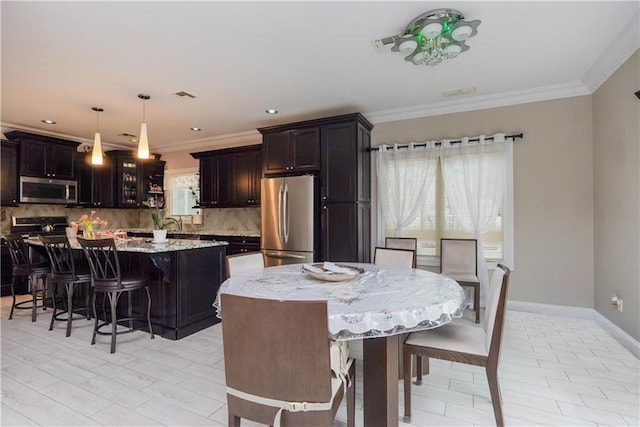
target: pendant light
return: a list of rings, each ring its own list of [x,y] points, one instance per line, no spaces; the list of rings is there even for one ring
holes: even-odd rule
[[[103,154],[101,144],[101,136],[99,132],[99,113],[105,111],[99,107],[92,107],[91,109],[96,112],[96,131],[94,137],[94,142],[92,150],[91,163],[93,165],[103,165]]]
[[[145,109],[146,101],[150,99],[150,96],[145,94],[139,94],[138,97],[143,100],[143,115],[140,133],[138,147],[138,152],[137,157],[143,159],[147,159],[150,157],[148,140],[147,133],[147,127],[145,117]]]

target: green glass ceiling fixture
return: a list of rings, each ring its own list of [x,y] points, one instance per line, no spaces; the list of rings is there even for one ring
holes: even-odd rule
[[[463,52],[470,49],[465,40],[476,35],[481,20],[465,21],[461,12],[453,9],[437,9],[425,13],[412,20],[401,35],[395,41],[392,51],[407,54],[405,61],[411,62],[416,65],[434,66],[446,59],[454,58]]]

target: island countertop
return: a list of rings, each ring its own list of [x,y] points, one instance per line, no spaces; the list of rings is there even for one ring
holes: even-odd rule
[[[203,229],[201,230],[169,230],[168,234],[190,235],[197,236],[227,236],[250,237],[260,237],[260,231],[248,231],[234,230],[222,229],[218,230],[212,229]],[[125,231],[133,233],[152,233],[153,229],[133,228],[126,228]]]
[[[115,239],[117,250],[124,252],[157,253],[179,251],[212,247],[225,246],[229,243],[224,241],[206,240],[176,239],[167,239],[167,243],[153,244],[149,238],[138,238],[132,237],[124,239]],[[82,249],[77,239],[69,239],[70,244],[73,249]],[[36,245],[43,245],[39,238],[30,238],[25,240],[28,243]]]

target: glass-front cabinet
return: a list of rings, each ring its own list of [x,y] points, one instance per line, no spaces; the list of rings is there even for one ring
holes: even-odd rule
[[[164,190],[163,186],[165,162],[160,160],[158,155],[154,155],[154,158],[146,160],[136,158],[133,152],[115,150],[106,153],[115,160],[116,180],[116,207],[123,208],[138,208],[143,207],[142,201],[147,201],[154,206],[157,204],[164,205]]]

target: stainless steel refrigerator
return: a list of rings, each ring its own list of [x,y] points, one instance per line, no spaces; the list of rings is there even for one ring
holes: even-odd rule
[[[320,224],[318,186],[316,177],[309,175],[301,176],[270,178],[263,178],[261,182],[261,244],[266,266],[300,263],[309,263],[315,261],[320,255],[319,242]]]

